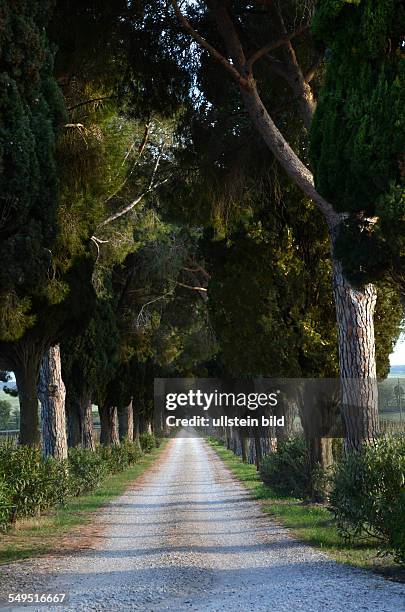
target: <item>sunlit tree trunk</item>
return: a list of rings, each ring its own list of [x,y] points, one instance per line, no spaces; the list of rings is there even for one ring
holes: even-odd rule
[[[379,434],[378,394],[376,368],[374,328],[374,314],[377,297],[377,293],[374,285],[370,284],[360,289],[355,288],[344,278],[340,262],[333,261],[333,285],[337,319],[339,346],[339,356],[342,390],[342,413],[345,429],[345,444],[346,450],[359,450],[363,444],[373,442]]]
[[[94,430],[92,410],[92,405],[91,396],[86,395],[81,398],[80,405],[80,412],[81,434],[81,443],[83,448],[87,448],[93,450],[95,449]]]
[[[51,456],[57,459],[67,459],[67,439],[66,430],[65,399],[66,393],[64,383],[62,379],[61,370],[60,348],[57,344],[56,346],[50,347],[43,358],[40,371],[38,390],[38,394],[41,404],[42,438],[43,452],[45,456]]]

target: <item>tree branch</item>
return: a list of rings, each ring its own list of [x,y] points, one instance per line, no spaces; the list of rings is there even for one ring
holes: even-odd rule
[[[246,69],[247,73],[250,73],[255,62],[260,59],[271,51],[288,43],[292,39],[298,35],[308,30],[309,25],[303,25],[293,32],[275,41],[271,42],[259,49],[247,60],[246,65]]]
[[[313,175],[291,147],[275,124],[272,118],[263,103],[257,89],[257,85],[252,75],[249,75],[249,87],[240,87],[243,100],[253,123],[270,150],[288,175],[301,191],[315,203],[323,214],[332,233],[341,220],[341,215],[335,212],[332,205],[321,196],[315,188]],[[237,61],[242,58],[243,52],[239,38],[233,23],[223,4],[213,0],[206,0],[212,6],[218,29],[227,47],[228,54]]]
[[[321,64],[323,60],[323,55],[320,55],[311,66],[306,73],[305,72],[304,78],[307,83],[310,83],[313,79],[316,74],[317,70]]]
[[[110,96],[106,96],[95,98],[80,102],[67,108],[68,111],[71,111],[82,106],[87,105],[93,102],[104,101],[102,100],[110,99],[112,98],[111,94]]]
[[[194,29],[188,20],[183,14],[180,9],[177,0],[171,0],[172,6],[179,21],[182,25],[185,31],[203,48],[208,51],[212,58],[222,65],[239,85],[241,87],[248,87],[248,82],[246,78],[244,78],[234,65],[227,59],[204,38]]]
[[[129,212],[148,194],[167,182],[169,180],[168,178],[149,186],[147,190],[146,190],[136,198],[129,204],[117,212],[112,214],[100,223],[97,227],[100,228],[105,226],[115,220],[123,216]]]

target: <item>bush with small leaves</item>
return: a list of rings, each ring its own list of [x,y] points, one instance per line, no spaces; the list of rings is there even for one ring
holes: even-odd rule
[[[335,516],[339,528],[343,536],[350,538],[361,535],[368,534],[379,540],[382,552],[392,553],[398,562],[405,565],[405,436],[378,440],[375,444],[365,446],[362,452],[352,452],[334,465],[330,498],[330,507]]]
[[[6,482],[0,474],[0,531],[4,530],[10,521],[12,510],[12,503],[10,491],[8,486]]]
[[[311,471],[308,450],[303,436],[296,436],[283,440],[279,440],[276,451],[264,457],[260,467],[260,474],[262,481],[276,492],[285,495],[290,495],[295,497],[304,498],[311,494]]]
[[[142,451],[146,453],[150,453],[157,446],[155,436],[152,434],[145,432],[140,434],[139,439]]]
[[[26,446],[5,445],[0,447],[0,472],[12,506],[15,510],[16,517],[23,517],[36,515],[44,511],[62,504],[65,500],[69,492],[69,484],[68,467],[66,461],[58,461],[52,458],[44,459],[39,449]]]
[[[70,482],[70,491],[71,495],[78,496],[89,492],[99,487],[110,471],[108,465],[99,451],[94,452],[90,449],[78,448],[71,448],[68,455]]]

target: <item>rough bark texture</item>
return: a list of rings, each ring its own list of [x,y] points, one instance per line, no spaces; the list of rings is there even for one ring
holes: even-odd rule
[[[346,450],[359,450],[364,442],[372,442],[379,434],[378,396],[375,354],[374,323],[373,319],[377,296],[376,288],[371,283],[363,289],[356,289],[344,278],[340,262],[333,261],[333,286],[338,328],[339,348],[339,358],[342,386],[342,414],[345,427],[345,438]]]
[[[107,446],[117,445],[119,444],[118,423],[117,407],[108,405],[103,406],[99,406],[100,423],[101,427],[100,438],[100,443]]]
[[[126,406],[120,406],[118,410],[119,430],[119,436],[120,442],[126,438],[131,442],[133,441],[134,427],[133,406],[132,401]]]
[[[321,438],[310,438],[308,441],[308,446],[310,458],[310,465],[314,468],[318,465],[322,467],[322,468],[326,468],[332,465],[333,461],[332,445],[333,439],[331,438]]]
[[[43,452],[45,456],[51,456],[57,459],[67,459],[67,442],[65,408],[65,399],[66,393],[64,383],[62,379],[61,370],[60,347],[57,345],[49,348],[42,361],[39,380],[38,390],[38,394],[41,404],[42,436]]]
[[[90,397],[86,396],[87,397],[83,398],[80,404],[80,412],[81,434],[81,443],[83,447],[88,449],[95,450],[94,432],[92,412],[92,403]]]

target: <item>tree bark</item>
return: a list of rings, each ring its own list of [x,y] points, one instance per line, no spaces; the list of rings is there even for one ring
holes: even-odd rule
[[[261,462],[262,462],[263,455],[262,450],[260,432],[260,428],[254,427],[253,426],[254,446],[255,454],[254,452],[256,469],[259,470]]]
[[[122,442],[126,437],[130,443],[133,441],[134,429],[134,420],[132,400],[127,406],[120,406],[118,410],[119,430],[119,438]]]
[[[242,430],[242,428],[238,428],[238,434],[241,446],[241,454],[243,463],[248,463],[249,443],[248,439]]]
[[[376,370],[374,329],[374,313],[377,297],[377,293],[374,285],[370,284],[361,289],[355,289],[344,277],[341,264],[333,259],[333,287],[337,318],[339,346],[339,357],[342,391],[342,415],[345,428],[345,451],[360,450],[363,444],[373,442],[379,434],[378,394]]]
[[[106,405],[102,406],[99,406],[100,423],[101,427],[100,439],[100,443],[107,446],[117,445],[119,444],[118,423],[117,409],[115,406]]]
[[[133,409],[133,440],[136,445],[140,448],[141,448],[140,441],[140,419],[138,411]]]
[[[67,458],[67,440],[66,429],[65,400],[66,392],[64,383],[62,379],[61,370],[60,347],[57,345],[49,348],[42,361],[39,380],[38,391],[38,395],[41,403],[42,435],[43,452],[45,456],[51,456],[57,459],[62,460]]]
[[[20,444],[36,447],[40,447],[39,412],[39,408],[37,392],[37,387],[40,364],[40,356],[34,355],[14,368],[19,397],[20,411],[20,433],[19,440]]]
[[[68,429],[68,447],[74,447],[79,446],[93,450],[95,449],[94,432],[92,413],[92,405],[90,393],[84,392],[81,397],[72,397],[67,394],[66,406]]]
[[[94,431],[92,411],[92,402],[90,396],[84,396],[80,402],[80,413],[81,435],[81,443],[83,448],[86,448],[91,450],[95,450]]]

